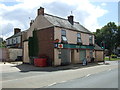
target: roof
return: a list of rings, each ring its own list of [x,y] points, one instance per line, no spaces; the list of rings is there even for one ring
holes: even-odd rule
[[[19,36],[23,35],[22,34],[22,32],[18,32],[20,33],[17,33],[6,39],[6,40],[12,38]]]
[[[68,20],[69,19],[66,19],[55,16],[48,14],[44,14],[44,17],[51,23],[55,26],[61,27],[69,29],[76,30],[82,32],[88,33],[92,34],[92,33],[80,24],[78,23],[80,22],[74,22],[73,26]]]
[[[94,49],[96,50],[103,51],[103,50],[100,46],[99,47],[96,43]]]

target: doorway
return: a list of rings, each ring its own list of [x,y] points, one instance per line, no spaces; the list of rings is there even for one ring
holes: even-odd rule
[[[71,52],[71,63],[75,63],[74,60],[74,49],[72,49]]]
[[[86,50],[80,50],[80,60],[83,61],[86,56]]]
[[[61,65],[66,65],[70,64],[70,50],[68,49],[61,49]]]

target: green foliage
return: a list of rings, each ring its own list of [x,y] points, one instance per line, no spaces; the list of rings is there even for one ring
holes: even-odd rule
[[[1,42],[0,43],[0,48],[5,48],[6,47],[6,43],[7,42],[3,41]]]
[[[113,54],[111,54],[111,57],[117,57],[117,55]]]
[[[38,44],[37,31],[34,30],[33,33],[33,37],[29,37],[29,44],[28,42],[29,48],[29,56],[32,57],[37,57],[38,56],[38,52],[39,48],[38,49]]]
[[[110,61],[120,60],[120,58],[111,58]],[[109,60],[109,57],[105,57],[105,60]]]
[[[34,56],[38,56],[38,40],[37,35],[37,31],[34,30],[33,33],[33,37],[34,49]]]
[[[118,41],[117,40],[120,34],[118,34],[119,31],[117,25],[116,26],[114,22],[109,22],[109,23],[100,29],[97,29],[95,33],[95,38],[96,38],[95,42],[99,45],[101,46],[101,43],[104,42],[105,46],[104,44],[104,47],[102,46],[104,48],[109,50],[109,55],[111,55],[114,48],[117,47],[118,43],[117,45]]]
[[[34,46],[33,41],[33,37],[29,37],[28,45],[29,47],[28,46],[29,50],[29,56],[34,56],[34,52],[33,54],[34,48],[33,49]]]

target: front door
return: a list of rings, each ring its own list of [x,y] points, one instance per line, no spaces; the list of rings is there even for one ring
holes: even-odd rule
[[[61,65],[65,65],[70,64],[70,50],[68,49],[61,49]]]
[[[86,56],[86,50],[80,50],[80,60],[82,61]]]

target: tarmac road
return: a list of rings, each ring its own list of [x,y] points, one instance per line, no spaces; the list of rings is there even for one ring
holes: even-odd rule
[[[66,82],[56,84],[46,87],[43,88],[118,88],[118,69],[112,69],[114,70],[110,70],[103,72],[102,72],[95,74],[91,75],[87,75],[86,77],[74,79],[69,81],[64,81]]]
[[[52,67],[43,68],[39,67],[34,67],[30,65],[16,65],[10,64],[0,65],[3,69],[2,70],[2,82],[0,82],[1,85],[2,83],[2,88],[40,88],[52,86],[52,85],[61,83],[82,78],[91,75],[89,76],[96,74],[102,73],[102,72],[111,70],[116,68],[117,70],[118,66],[118,62],[107,62],[111,64],[107,64],[107,65],[102,64],[98,65],[82,66],[78,64],[79,65],[74,66],[70,65],[71,66]]]

